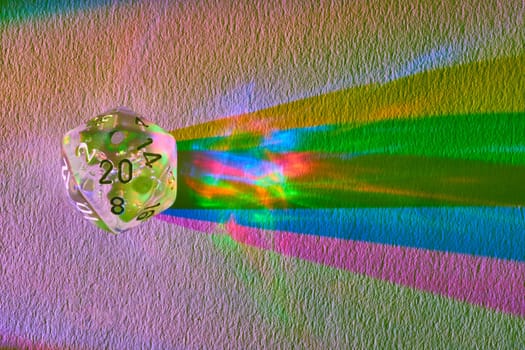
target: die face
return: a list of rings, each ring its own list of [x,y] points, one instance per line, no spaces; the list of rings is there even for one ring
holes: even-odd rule
[[[112,231],[102,220],[97,214],[91,205],[88,203],[79,190],[79,187],[73,177],[67,160],[63,156],[62,161],[62,171],[61,171],[66,190],[72,203],[78,211],[82,213],[85,219],[92,221],[96,225],[104,230],[116,233],[120,232],[116,230]]]
[[[176,173],[177,169],[176,143],[172,136],[163,129],[128,109],[116,109],[100,115],[66,134],[63,139],[62,150],[64,161],[62,173],[70,197],[78,210],[82,212],[85,218],[101,227],[114,233],[119,233],[137,225],[171,206],[176,197],[177,189]]]

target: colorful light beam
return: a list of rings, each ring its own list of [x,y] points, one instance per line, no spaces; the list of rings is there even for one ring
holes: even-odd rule
[[[238,242],[428,291],[517,315],[525,315],[525,303],[520,296],[525,294],[525,262],[523,228],[525,224],[522,208],[525,201],[525,105],[522,56],[441,69],[409,76],[382,86],[367,86],[306,99],[246,115],[220,120],[172,132],[179,141],[179,197],[175,204],[161,216],[163,220],[210,233],[225,232]],[[505,285],[493,281],[503,270],[511,274]],[[504,82],[508,87],[497,91]]]

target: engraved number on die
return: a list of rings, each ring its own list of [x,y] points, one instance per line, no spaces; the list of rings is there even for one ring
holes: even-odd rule
[[[104,123],[108,122],[110,119],[114,117],[114,115],[109,114],[104,114],[96,117],[87,123],[87,126],[92,127],[97,127]]]
[[[133,175],[133,167],[131,162],[127,159],[121,159],[118,164],[118,170],[117,175],[120,182],[124,184],[128,183],[132,179]],[[107,179],[107,177],[112,171],[114,166],[112,162],[106,159],[100,163],[100,168],[105,168],[105,172],[102,176],[99,181],[100,184],[112,184],[112,180]],[[105,167],[106,163],[109,166]]]
[[[162,158],[162,155],[156,153],[144,152],[143,154],[146,160],[146,166],[150,168],[152,168],[152,164]],[[147,146],[153,143],[153,139],[151,138],[147,138],[147,141],[139,146],[137,149],[138,150]],[[139,120],[139,118],[136,119]]]
[[[87,203],[75,201],[72,197],[70,197],[73,202],[75,202],[76,208],[81,212],[84,214],[84,218],[94,221],[98,221],[98,219],[94,213],[90,208]],[[68,190],[69,192],[70,173],[71,175],[66,159],[64,158],[63,157],[62,176],[67,192]]]
[[[96,151],[97,150],[93,149],[90,155],[87,143],[81,142],[76,149],[76,156],[79,157],[81,156],[81,151],[84,151],[85,153],[86,161],[88,164],[92,160],[96,153]]]
[[[155,214],[155,210],[151,209],[160,205],[160,202],[155,205],[144,208],[145,209],[150,209],[148,210],[147,210],[138,215],[137,220],[141,221],[145,220],[149,218]]]
[[[120,215],[124,213],[125,208],[124,207],[125,200],[121,197],[115,196],[117,197],[113,197],[110,202],[112,205],[111,212],[115,215]]]
[[[153,140],[152,138],[148,138],[148,141],[147,141],[139,146],[137,149],[137,150],[141,150],[140,149],[145,147],[151,144],[152,142],[153,144]]]
[[[149,127],[141,118],[137,117],[136,116],[135,123],[138,125],[140,125],[147,128]]]
[[[146,161],[146,166],[152,168],[152,164],[162,158],[163,157],[159,154],[153,153],[146,152],[142,153],[144,154]]]

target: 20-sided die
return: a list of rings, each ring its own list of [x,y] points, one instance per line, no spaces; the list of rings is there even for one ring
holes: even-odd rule
[[[171,206],[175,200],[177,192],[177,159],[176,142],[168,132],[137,114],[125,108],[119,108],[107,112],[68,132],[64,137],[62,143],[62,153],[63,159],[62,176],[70,198],[75,206],[87,219],[103,229],[115,233],[119,233],[137,225]]]

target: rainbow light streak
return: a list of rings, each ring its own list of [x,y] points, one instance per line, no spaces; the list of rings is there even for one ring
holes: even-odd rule
[[[409,119],[424,117],[471,115],[487,115],[487,113],[523,113],[525,108],[525,80],[525,55],[511,57],[503,57],[489,61],[477,62],[428,71],[404,77],[383,85],[373,84],[329,93],[280,105],[252,113],[216,120],[206,123],[172,131],[173,136],[179,141],[248,134],[261,137],[271,131],[282,131],[290,129],[329,125],[359,125],[388,120]]]
[[[470,303],[525,317],[525,304],[522,299],[525,294],[525,264],[516,262],[483,257],[449,253],[399,246],[395,246],[359,241],[300,234],[283,230],[270,231],[241,225],[232,216],[222,224],[161,214],[158,218],[167,222],[212,234],[225,230],[235,241],[255,247],[333,267],[367,275],[375,278],[442,295]],[[405,216],[415,216],[409,208]],[[439,213],[430,213],[438,217]],[[476,230],[472,229],[466,236]],[[472,242],[478,237],[473,237]]]
[[[420,73],[380,86],[367,86],[306,99],[246,115],[224,119],[172,132],[179,142],[179,194],[176,203],[160,219],[209,233],[225,232],[238,242],[374,277],[519,315],[524,315],[525,273],[525,238],[522,234],[525,220],[522,208],[525,201],[525,103],[523,73],[525,55]]]
[[[66,1],[62,0],[56,1],[33,1],[29,2],[15,1],[6,1],[0,3],[0,25],[5,22],[9,24],[12,22],[18,22],[26,20],[34,20],[38,18],[46,17],[59,14],[65,14],[70,15],[75,12],[87,11],[107,7],[113,5],[129,3],[127,0],[91,0],[87,1],[75,0],[70,0]]]
[[[179,142],[179,172],[181,179],[179,198],[173,208],[329,208],[423,206],[520,206],[525,204],[525,144],[520,143],[521,135],[525,135],[525,113],[485,114],[383,121],[355,126],[341,124],[270,132],[265,138],[245,134]]]
[[[482,208],[468,207],[423,207],[419,208],[409,207],[396,208],[281,209],[268,210],[260,209],[215,209],[211,210],[181,209],[169,209],[162,214],[183,218],[226,224],[233,219],[237,225],[248,227],[348,240],[361,241],[416,248],[513,260],[525,262],[523,227],[525,223],[521,208],[486,207]]]
[[[512,347],[522,342],[525,311],[524,212],[521,180],[524,165],[525,61],[523,2],[391,1],[335,1],[331,2],[61,0],[21,1],[0,1],[0,106],[9,126],[7,151],[0,167],[7,177],[0,246],[0,347],[49,349],[68,348],[99,348],[248,347],[252,346],[333,348],[358,347],[439,347],[449,342],[457,347]],[[181,151],[180,195],[176,205],[158,219],[209,234],[214,247],[192,245],[203,237],[169,235],[144,226],[144,231],[119,237],[84,234],[84,223],[56,210],[56,140],[70,121],[121,103],[171,122]],[[250,113],[199,124],[203,120],[246,112]]]

